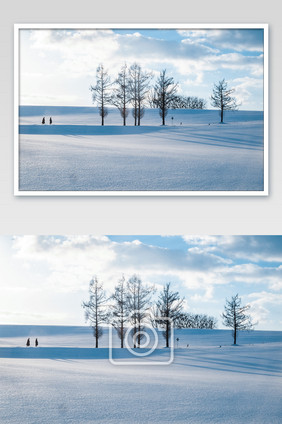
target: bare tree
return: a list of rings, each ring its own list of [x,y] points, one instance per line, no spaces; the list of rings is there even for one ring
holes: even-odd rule
[[[160,294],[158,300],[156,304],[156,312],[155,310],[156,317],[155,321],[160,327],[164,328],[163,335],[166,341],[166,347],[169,347],[169,341],[171,333],[171,322],[175,323],[180,317],[182,312],[183,306],[184,298],[181,299],[178,292],[171,291],[170,287],[170,283],[167,283]]]
[[[120,280],[115,288],[114,294],[110,297],[114,302],[112,306],[111,317],[111,323],[117,332],[119,338],[121,342],[121,348],[125,347],[124,346],[124,342],[126,326],[127,318],[127,290],[124,275]]]
[[[108,321],[108,314],[106,310],[106,304],[107,298],[101,282],[100,284],[95,276],[89,283],[89,291],[90,297],[88,302],[83,302],[82,306],[85,310],[85,317],[87,321],[89,321],[92,328],[96,343],[95,347],[98,348],[98,342],[99,338],[103,335],[103,331],[102,324]]]
[[[150,302],[151,296],[154,290],[153,286],[144,286],[140,278],[134,275],[128,280],[127,284],[128,296],[127,301],[129,316],[130,321],[132,325],[132,332],[133,342],[134,348],[140,347],[141,341],[144,335],[142,334],[143,328],[144,330],[143,324],[146,319],[148,315],[148,311],[150,307]]]
[[[104,119],[108,114],[108,109],[106,106],[110,103],[111,99],[110,88],[112,85],[110,78],[107,71],[104,68],[103,64],[100,64],[96,71],[96,86],[90,86],[90,90],[92,91],[92,95],[93,101],[97,104],[101,118],[101,125],[104,126]]]
[[[129,82],[129,78],[127,66],[128,65],[124,64],[121,69],[115,82],[116,86],[114,93],[112,97],[112,104],[118,108],[123,119],[123,125],[126,126],[126,119],[129,113],[128,106],[131,100],[131,96]]]
[[[226,299],[225,311],[222,313],[223,323],[226,326],[232,328],[233,332],[233,340],[235,346],[237,339],[237,332],[244,330],[252,330],[254,325],[252,322],[250,315],[247,315],[246,312],[250,307],[251,305],[241,306],[241,299],[237,293],[236,295],[232,297],[230,301]]]
[[[154,86],[153,88],[150,88],[147,97],[147,102],[149,107],[153,109],[155,109],[159,108],[157,94],[155,91],[155,90]]]
[[[165,125],[165,118],[167,114],[173,100],[176,92],[177,92],[178,84],[175,84],[173,77],[166,77],[166,70],[162,70],[154,88],[153,102],[155,102],[160,110],[160,115],[162,119],[162,125]]]
[[[141,66],[135,63],[129,68],[129,81],[131,96],[131,101],[133,108],[132,112],[134,119],[134,125],[140,126],[141,120],[144,115],[145,111],[144,105],[147,95],[149,91],[149,83],[152,77],[153,76],[149,73],[142,71]]]
[[[236,90],[232,89],[227,89],[227,83],[224,79],[215,84],[214,86],[213,93],[211,96],[211,101],[212,106],[213,106],[220,109],[221,123],[223,123],[224,113],[224,111],[229,110],[235,110],[239,107],[238,106],[234,97],[231,97],[231,94]]]

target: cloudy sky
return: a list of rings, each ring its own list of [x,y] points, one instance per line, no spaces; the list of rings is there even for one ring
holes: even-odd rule
[[[214,83],[225,78],[230,86],[236,90],[234,94],[240,104],[240,109],[251,110],[263,110],[263,29],[196,29],[191,30],[155,29],[136,29],[129,30],[89,29],[20,29],[19,77],[20,85],[20,105],[55,105],[88,106],[92,104],[90,85],[95,85],[96,68],[101,62],[108,69],[113,81],[124,62],[130,65],[136,61],[156,78],[161,70],[166,69],[168,76],[172,76],[179,85],[179,94],[197,96],[207,99],[207,108],[211,108],[209,100]]]
[[[88,283],[95,274],[103,283],[109,295],[122,275],[128,278],[135,273],[146,283],[154,284],[159,291],[166,282],[172,282],[172,288],[186,298],[185,309],[190,312],[204,313],[215,316],[218,320],[218,327],[223,328],[220,316],[226,299],[238,293],[244,304],[250,303],[252,317],[258,322],[257,329],[282,330],[282,236],[110,236],[96,237],[92,236],[0,236],[0,324],[36,324],[85,325],[81,302],[88,299]]]

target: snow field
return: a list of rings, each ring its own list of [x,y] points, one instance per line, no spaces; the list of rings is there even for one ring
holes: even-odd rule
[[[163,127],[159,125],[160,118],[157,110],[147,110],[141,127],[133,127],[130,119],[127,127],[120,126],[121,119],[117,111],[111,111],[104,127],[99,126],[99,116],[95,108],[54,108],[58,115],[53,118],[54,125],[41,125],[40,111],[46,112],[46,109],[22,107],[23,112],[20,119],[19,158],[19,189],[25,191],[165,191],[250,191],[263,191],[264,148],[263,143],[263,112],[231,112],[225,116],[227,124],[218,124],[218,111],[193,111],[179,110],[169,112],[174,115],[173,126],[170,121],[170,114],[167,118],[167,126]]]
[[[88,423],[117,424],[174,423],[178,424],[191,423],[270,423],[277,424],[281,422],[282,412],[281,397],[282,393],[282,332],[260,332],[244,333],[245,341],[238,346],[231,346],[230,331],[212,330],[201,333],[201,330],[184,330],[178,334],[183,344],[190,340],[189,348],[185,347],[176,349],[174,363],[168,366],[114,366],[108,360],[108,349],[104,347],[97,350],[86,346],[92,336],[85,328],[73,327],[25,327],[25,329],[3,326],[0,330],[0,374],[1,384],[0,407],[1,423],[23,424],[54,423],[84,424]],[[41,347],[36,348],[17,347],[17,341],[25,339],[27,334],[34,338],[40,332]],[[157,349],[151,359],[155,360],[167,354],[165,349]],[[126,350],[117,349],[121,357],[128,359],[128,354]],[[66,354],[70,348],[76,351],[77,357]],[[53,357],[46,357],[49,348],[53,350]],[[49,347],[43,346],[44,337],[49,340]],[[5,350],[10,348],[10,357],[4,357]],[[88,357],[82,353],[83,360],[79,355],[80,351],[88,351]],[[19,357],[20,350],[26,352],[25,357]],[[217,344],[219,340],[226,342],[221,347]],[[201,338],[203,343],[194,343]],[[35,351],[37,357],[32,357]]]

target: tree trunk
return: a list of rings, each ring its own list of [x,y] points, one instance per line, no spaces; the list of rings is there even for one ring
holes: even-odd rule
[[[96,324],[95,331],[95,339],[96,343],[95,348],[98,348],[98,328]]]
[[[169,323],[167,319],[166,321],[166,346],[168,349],[169,345]]]
[[[141,104],[139,100],[138,105],[138,126],[140,126],[141,116],[140,117],[141,113]]]
[[[123,348],[124,335],[124,331],[123,320],[121,323],[121,334],[120,332],[121,340],[121,348]],[[122,317],[123,315],[123,309],[122,311]]]
[[[165,112],[166,111],[162,110],[162,125],[165,126]]]
[[[224,110],[225,109],[221,108],[221,123],[223,123],[223,116]]]
[[[137,339],[137,346],[135,347],[140,348],[140,322],[138,322],[138,326],[137,331],[138,334]]]
[[[135,338],[136,330],[136,324],[134,325],[133,336],[134,344],[134,348],[136,348],[136,336]]]
[[[95,318],[95,332],[96,344],[96,348],[98,348],[98,340],[99,336],[98,327],[98,311],[97,294],[98,296],[97,285],[95,291],[96,297],[96,301]]]

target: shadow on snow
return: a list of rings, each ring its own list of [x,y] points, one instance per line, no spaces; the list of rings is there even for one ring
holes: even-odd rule
[[[147,133],[156,132],[167,128],[168,127],[150,126],[108,126],[86,125],[19,125],[19,134],[29,134],[52,135],[69,135],[73,136],[96,135],[98,136],[103,135],[107,136],[112,135],[142,134]]]

